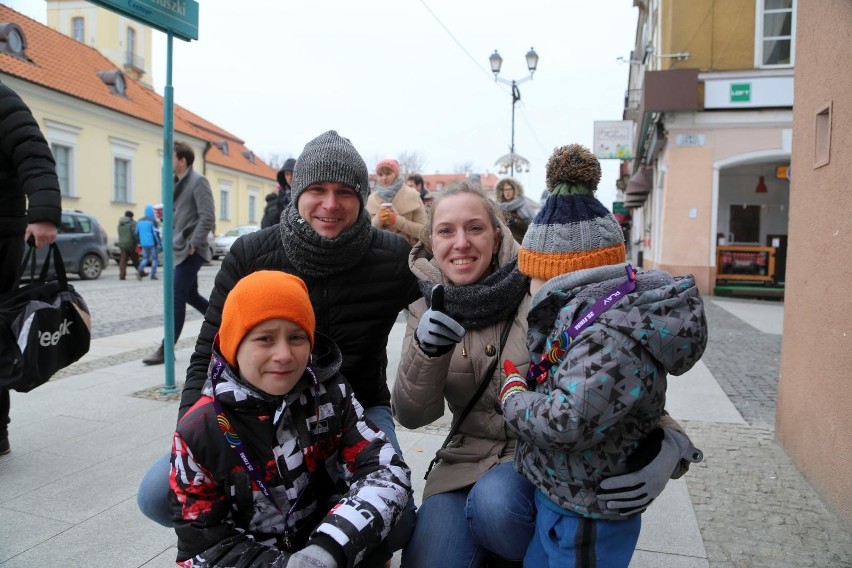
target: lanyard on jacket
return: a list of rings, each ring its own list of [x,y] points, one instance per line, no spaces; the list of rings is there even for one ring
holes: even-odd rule
[[[636,289],[636,271],[629,263],[625,268],[628,279],[608,294],[600,298],[587,310],[575,319],[573,323],[565,329],[554,341],[548,340],[546,346],[539,363],[530,365],[527,375],[527,382],[531,388],[541,383],[546,379],[548,371],[563,358],[573,340],[596,320],[601,314],[614,305],[622,298]]]
[[[217,414],[217,421],[227,443],[234,451],[238,458],[262,493],[276,508],[284,518],[284,543],[288,550],[292,548],[293,541],[289,524],[289,519],[302,498],[306,494],[310,481],[305,486],[299,493],[286,513],[280,505],[274,495],[263,480],[259,471],[249,456],[245,446],[231,424],[217,396],[217,385],[225,381],[222,377],[225,367],[224,361],[217,358],[214,362],[211,374],[211,380],[213,387],[213,400],[214,408]],[[315,396],[317,404],[316,410],[318,416],[319,408],[317,377],[311,368],[307,366],[306,371],[310,374],[314,384]]]

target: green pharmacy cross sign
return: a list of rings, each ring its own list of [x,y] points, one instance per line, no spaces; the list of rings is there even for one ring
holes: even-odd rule
[[[89,0],[94,4],[115,12],[166,33],[171,32],[175,37],[187,41],[198,40],[198,24],[199,6],[197,0]]]

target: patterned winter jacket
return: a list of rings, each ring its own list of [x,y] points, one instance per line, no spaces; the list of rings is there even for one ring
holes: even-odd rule
[[[212,396],[212,383],[209,378],[200,400],[180,419],[174,436],[170,480],[170,500],[178,538],[178,564],[185,567],[244,566],[287,566],[291,552],[313,543],[323,547],[335,557],[339,566],[352,566],[387,536],[411,495],[410,471],[382,432],[364,419],[362,409],[339,371],[342,356],[332,341],[317,333],[313,354],[317,385],[307,372],[288,395],[276,398],[262,393],[237,377],[215,350],[211,365],[211,375],[224,364],[223,381],[215,391],[233,429],[279,505],[280,511],[253,481],[220,429]],[[293,542],[288,551],[285,535]]]
[[[577,336],[564,357],[535,390],[513,394],[505,400],[504,419],[518,438],[515,466],[559,507],[583,516],[618,520],[597,497],[598,483],[607,477],[638,470],[647,464],[646,453],[655,454],[647,449],[648,436],[657,426],[664,411],[667,374],[680,375],[689,370],[702,356],[707,340],[707,329],[702,300],[692,276],[677,278],[657,270],[638,273],[636,290],[607,310]],[[529,316],[528,345],[534,361],[539,362],[544,348],[598,299],[618,287],[626,279],[625,264],[569,273],[550,280],[535,294]]]

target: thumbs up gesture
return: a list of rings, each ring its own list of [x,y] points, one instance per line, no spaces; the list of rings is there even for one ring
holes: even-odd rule
[[[439,284],[432,288],[430,301],[431,307],[422,316],[415,332],[415,339],[423,352],[432,357],[440,356],[452,351],[455,345],[461,341],[465,334],[465,329],[459,322],[443,312],[444,308],[444,286]]]

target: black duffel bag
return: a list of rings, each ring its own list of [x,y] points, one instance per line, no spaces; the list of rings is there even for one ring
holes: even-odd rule
[[[35,279],[36,265],[35,248],[29,245],[17,277],[14,289],[0,296],[0,388],[13,389],[20,392],[27,392],[48,381],[53,374],[76,361],[88,352],[90,346],[91,320],[88,308],[84,300],[68,283],[64,264],[58,247],[55,243],[50,246],[39,276]],[[21,277],[31,261],[31,283],[20,286]],[[51,259],[54,267],[55,279],[49,279]]]

